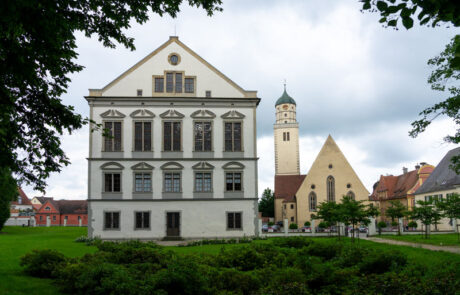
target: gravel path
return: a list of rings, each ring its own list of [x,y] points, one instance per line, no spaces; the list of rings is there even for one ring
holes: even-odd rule
[[[371,237],[367,238],[364,238],[364,239],[375,242],[379,243],[383,243],[397,245],[408,246],[417,248],[421,248],[436,251],[444,251],[453,253],[460,254],[460,247],[450,246],[439,246],[427,244],[415,243],[408,242],[395,240],[380,238]]]

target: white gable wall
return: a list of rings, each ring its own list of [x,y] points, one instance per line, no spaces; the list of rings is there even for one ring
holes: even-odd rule
[[[136,96],[138,88],[143,90],[143,96],[151,96],[153,91],[153,75],[164,75],[164,71],[184,71],[184,76],[196,76],[196,96],[200,97],[204,97],[207,90],[211,90],[213,97],[231,97],[240,98],[244,97],[243,93],[232,85],[202,62],[196,58],[176,42],[172,42],[144,63],[103,91],[101,96]],[[175,66],[171,65],[168,61],[168,56],[172,53],[176,53],[180,56],[181,60],[179,64]]]

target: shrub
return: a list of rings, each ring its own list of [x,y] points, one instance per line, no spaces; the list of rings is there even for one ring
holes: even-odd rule
[[[21,260],[20,265],[25,267],[25,271],[29,274],[33,276],[44,278],[50,278],[56,276],[56,270],[64,266],[67,262],[66,257],[61,253],[55,250],[49,249],[43,250],[33,250],[32,253],[29,253],[22,257]]]
[[[394,226],[398,226],[398,222],[396,221],[392,221],[391,224],[391,226],[396,227]]]
[[[302,248],[310,245],[314,243],[313,242],[312,239],[304,237],[289,237],[285,238],[280,238],[274,239],[272,240],[274,244],[275,245],[279,247],[290,248]]]
[[[269,221],[268,224],[268,226],[273,226],[274,224],[274,222]]]
[[[374,273],[379,274],[384,273],[390,271],[399,270],[407,264],[407,258],[404,254],[399,251],[389,251],[381,252],[373,251],[364,258],[362,262],[359,266],[360,271],[368,274],[372,274]]]
[[[408,227],[411,228],[417,228],[418,226],[417,222],[413,221],[412,221],[408,223]]]
[[[304,224],[304,226],[308,227],[309,225],[310,227],[311,223],[310,221],[306,221]]]
[[[289,229],[298,229],[298,225],[296,223],[292,223],[289,225]]]
[[[307,249],[307,254],[315,256],[320,257],[326,260],[329,260],[338,256],[341,252],[343,245],[339,243],[333,243],[329,244],[323,243],[312,243]]]

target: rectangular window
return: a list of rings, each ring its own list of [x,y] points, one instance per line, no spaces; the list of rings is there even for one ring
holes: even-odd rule
[[[208,89],[205,93],[205,96],[208,97],[212,97],[211,91],[209,90]]]
[[[164,182],[164,191],[167,192],[180,192],[180,173],[175,173],[169,172],[164,174],[165,179]]]
[[[134,150],[137,151],[151,151],[151,141],[152,137],[151,133],[152,131],[151,122],[135,122],[134,139]]]
[[[286,132],[286,137],[287,139],[285,140],[290,141],[290,132]]]
[[[206,173],[199,172],[195,173],[195,191],[198,192],[211,192],[212,186],[211,173]]]
[[[147,212],[136,212],[135,215],[135,228],[138,229],[149,229],[150,227],[150,212],[146,211]]]
[[[121,151],[121,146],[122,146],[121,142],[122,138],[121,122],[104,122],[104,127],[107,131],[107,136],[104,137],[104,151],[107,152],[117,151]]]
[[[105,173],[105,192],[121,192],[121,174],[119,173]]]
[[[241,123],[239,122],[226,122],[225,125],[225,151],[241,151]]]
[[[156,93],[160,93],[164,92],[164,78],[155,78],[155,91]]]
[[[294,209],[294,205],[292,203],[291,205],[291,209]]]
[[[135,173],[135,192],[151,192],[152,190],[151,173]]]
[[[171,72],[167,73],[166,74],[166,92],[171,93],[174,91],[174,74]]]
[[[104,228],[107,229],[119,229],[120,225],[120,213],[118,212],[105,212],[104,219],[105,217],[104,224]]]
[[[57,216],[53,215],[53,221],[56,221],[56,217]]]
[[[138,89],[137,92],[137,96],[142,96],[143,95],[143,91],[140,89]]]
[[[232,173],[226,173],[226,191],[241,191],[241,173],[236,173],[230,172]]]
[[[242,222],[241,218],[242,213],[238,212],[228,212],[227,215],[227,229],[242,229]]]
[[[185,87],[185,92],[188,93],[194,93],[194,78],[186,78],[184,79],[185,85],[184,85]]]
[[[212,149],[212,126],[211,122],[195,122],[194,126],[195,150],[196,151],[211,151]]]
[[[181,122],[164,122],[163,125],[163,147],[164,151],[181,151]]]
[[[182,93],[182,73],[176,73],[175,76],[175,92],[178,93]]]
[[[286,141],[286,132],[283,132],[283,141]]]

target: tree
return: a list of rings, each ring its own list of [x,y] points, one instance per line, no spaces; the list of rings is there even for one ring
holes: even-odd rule
[[[75,32],[83,32],[86,37],[96,36],[105,47],[114,48],[117,42],[134,51],[134,39],[125,35],[124,31],[130,27],[130,20],[142,24],[148,20],[150,11],[161,16],[165,15],[176,16],[183,0],[117,0],[109,1],[87,0],[45,0],[39,1],[26,0],[22,1],[0,1],[0,97],[1,101],[0,116],[0,167],[8,168],[18,180],[34,185],[34,189],[44,190],[47,179],[51,173],[60,171],[62,167],[69,164],[69,160],[61,148],[59,136],[66,132],[71,132],[90,122],[74,111],[73,107],[64,105],[60,97],[66,92],[70,82],[70,75],[81,71],[84,67],[75,63],[77,57]],[[189,5],[204,9],[210,16],[216,11],[221,11],[221,0],[187,0]]]
[[[460,35],[456,35],[446,47],[444,51],[437,57],[430,59],[427,63],[435,68],[429,77],[428,82],[433,90],[445,92],[448,97],[443,101],[425,109],[419,115],[423,118],[412,122],[412,129],[409,133],[410,136],[415,138],[421,133],[437,118],[442,115],[450,117],[458,127],[455,134],[444,136],[445,142],[460,143],[460,89],[457,85],[460,77]],[[458,27],[460,26],[460,2],[448,0],[402,0],[398,1],[394,0],[360,0],[363,4],[362,10],[380,13],[381,18],[380,22],[386,26],[397,29],[399,20],[406,29],[412,28],[415,22],[433,27],[443,25]],[[460,175],[460,156],[456,156],[452,158],[452,168]]]
[[[362,224],[367,226],[371,222],[370,217],[376,217],[379,213],[378,209],[373,206],[373,204],[366,205],[363,201],[355,201],[352,197],[348,196],[344,196],[341,201],[338,207],[340,212],[339,217],[341,222],[345,223],[345,225],[352,225],[353,233],[356,229],[356,225]],[[354,233],[352,238],[352,242],[354,242]]]
[[[415,230],[418,226],[417,222],[413,221],[411,221],[408,223],[408,227],[410,228],[414,228]]]
[[[12,176],[10,171],[6,168],[0,168],[0,190],[1,194],[0,201],[0,231],[1,231],[5,223],[10,216],[10,202],[16,200],[18,195],[18,191],[16,182]]]
[[[394,223],[395,219],[398,219],[403,218],[406,214],[407,213],[407,209],[401,202],[397,201],[390,201],[390,207],[387,208],[385,212],[386,215],[391,218],[391,219]],[[401,235],[399,223],[397,223],[398,227],[398,235]],[[393,222],[392,224],[393,227]]]
[[[445,199],[438,201],[438,207],[442,210],[443,214],[443,216],[452,220],[455,220],[460,219],[460,197],[459,195],[455,193],[446,197]],[[460,233],[457,227],[458,239],[460,242]]]
[[[425,238],[428,239],[428,228],[433,222],[435,217],[438,213],[435,210],[432,200],[426,201],[422,201],[420,200],[416,202],[417,206],[416,206],[410,211],[410,215],[411,219],[418,220],[422,221],[420,222],[425,225]]]
[[[319,219],[323,221],[327,226],[328,227],[337,225],[341,218],[338,204],[334,202],[322,202],[318,205],[317,209],[317,213],[316,214],[312,214],[312,219]],[[338,230],[338,235],[340,239],[340,230]]]
[[[274,217],[274,195],[273,191],[269,188],[266,188],[263,193],[261,199],[259,200],[258,207],[259,212],[262,212],[262,216],[265,217]]]

